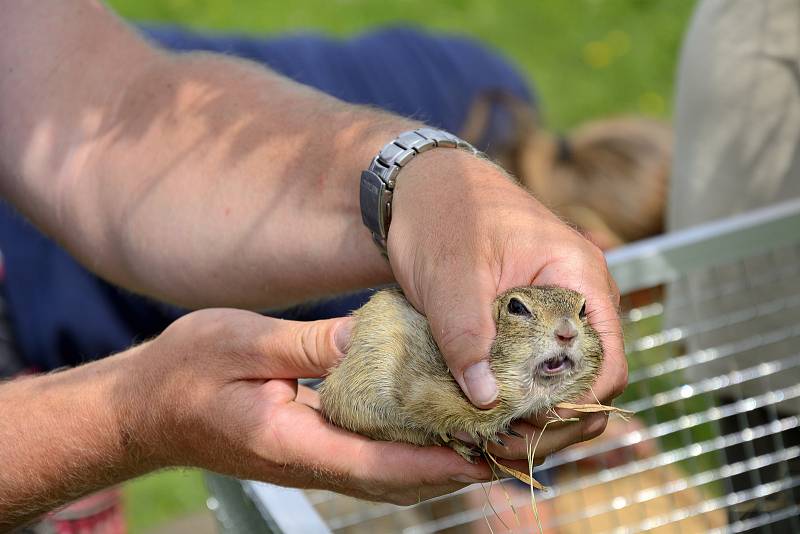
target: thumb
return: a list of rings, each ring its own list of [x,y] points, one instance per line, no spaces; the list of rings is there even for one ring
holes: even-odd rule
[[[442,295],[434,295],[425,306],[425,311],[430,323],[433,336],[453,376],[472,403],[481,408],[490,407],[497,397],[497,384],[489,365],[489,353],[495,334],[495,326],[492,316],[492,303],[497,289],[491,284],[472,280],[460,280],[457,287],[450,284]]]
[[[285,379],[322,377],[343,358],[349,346],[349,340],[352,327],[352,317],[305,322],[291,321],[276,321],[275,325],[256,340],[259,352],[266,356],[265,361],[264,378]]]

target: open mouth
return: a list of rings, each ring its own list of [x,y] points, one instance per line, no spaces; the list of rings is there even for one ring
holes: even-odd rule
[[[552,376],[562,373],[572,368],[574,364],[571,358],[566,353],[562,353],[546,360],[540,364],[540,369],[543,374]]]

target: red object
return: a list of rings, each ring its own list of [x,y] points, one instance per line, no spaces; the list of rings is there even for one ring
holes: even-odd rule
[[[57,534],[125,534],[126,530],[122,509],[121,491],[117,488],[111,488],[86,497],[48,515],[41,525],[45,532],[51,532]]]

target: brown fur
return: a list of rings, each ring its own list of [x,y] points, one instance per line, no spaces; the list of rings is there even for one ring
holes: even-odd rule
[[[471,449],[452,437],[458,432],[467,432],[478,444],[483,444],[507,430],[512,421],[547,409],[559,402],[575,399],[588,389],[598,374],[602,360],[602,349],[597,333],[579,313],[585,299],[576,292],[558,287],[523,287],[509,290],[496,299],[493,309],[497,332],[490,354],[490,365],[497,378],[499,392],[497,406],[487,410],[475,408],[464,395],[453,378],[433,339],[427,320],[410,305],[399,290],[386,290],[378,293],[365,305],[354,313],[355,323],[347,356],[338,367],[332,370],[320,389],[322,411],[334,424],[376,439],[407,442],[419,445],[449,445],[467,459],[472,453]],[[570,318],[577,327],[578,335],[571,350],[574,367],[560,375],[544,377],[536,371],[542,362],[565,350],[555,342],[555,323],[565,317]],[[509,313],[508,302],[515,297],[533,313],[530,317]]]
[[[514,131],[507,145],[490,145],[487,154],[510,172],[543,203],[562,217],[584,231],[604,249],[657,234],[663,231],[666,197],[671,164],[672,141],[670,128],[662,122],[640,117],[618,117],[587,122],[565,136],[560,138],[542,129],[536,112],[529,104],[510,94],[502,92],[489,92],[479,96],[472,105],[462,135],[467,141],[476,142],[484,136],[492,106],[504,106],[514,119]]]
[[[527,148],[521,152],[520,180],[536,197],[566,219],[591,234],[601,232],[613,237],[611,243],[617,245],[651,236],[662,232],[671,154],[670,129],[659,122],[642,118],[617,118],[590,122],[580,127],[559,143],[553,136],[540,131],[535,138],[527,139]]]

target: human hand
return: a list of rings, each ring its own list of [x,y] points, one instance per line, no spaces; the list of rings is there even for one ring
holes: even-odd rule
[[[126,363],[125,399],[145,399],[135,416],[127,415],[128,436],[137,436],[138,456],[152,459],[158,467],[182,465],[196,466],[244,479],[256,479],[287,486],[328,489],[366,499],[386,501],[405,505],[457,490],[468,483],[490,479],[491,472],[485,464],[471,465],[448,449],[375,441],[334,427],[319,414],[317,393],[297,383],[297,377],[320,377],[340,359],[349,334],[349,318],[305,323],[272,319],[245,311],[220,309],[195,312],[176,321],[161,336],[134,349]]]
[[[593,394],[578,402],[607,402],[620,394],[627,382],[627,369],[617,309],[619,293],[599,249],[561,221],[529,194],[515,184],[496,166],[462,152],[435,149],[415,158],[404,168],[395,190],[388,244],[389,259],[395,276],[411,303],[430,320],[433,334],[454,377],[470,400],[479,407],[490,407],[495,400],[497,387],[488,365],[488,355],[496,332],[490,306],[498,294],[511,287],[527,285],[558,285],[578,291],[586,297],[589,322],[601,336],[605,357],[601,373],[593,387]],[[604,414],[580,414],[581,423],[562,423],[548,427],[540,445],[544,454],[595,436],[605,429],[607,418]],[[526,453],[523,439],[512,439],[509,447],[495,451],[507,458],[524,458]],[[520,429],[536,440],[543,421],[531,421],[532,425],[521,423]]]

